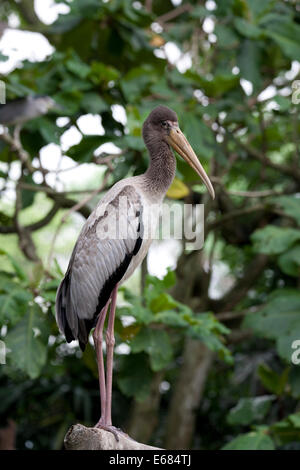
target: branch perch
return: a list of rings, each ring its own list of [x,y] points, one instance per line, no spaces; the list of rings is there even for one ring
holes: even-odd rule
[[[70,427],[64,439],[64,445],[67,450],[152,450],[156,449],[159,450],[159,448],[146,445],[138,442],[129,437],[128,435],[121,431],[117,432],[119,440],[118,442],[115,437],[111,432],[96,428],[88,428],[80,424],[75,424]]]

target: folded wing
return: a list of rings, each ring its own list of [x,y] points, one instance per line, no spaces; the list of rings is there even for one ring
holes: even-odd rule
[[[65,336],[68,342],[78,338],[82,350],[87,343],[90,330],[95,326],[99,314],[107,302],[115,286],[124,276],[132,260],[140,249],[143,239],[142,204],[140,195],[133,186],[126,185],[111,200],[107,196],[95,209],[84,226],[74,248],[66,274],[59,287],[56,300],[56,310],[57,320],[60,330]]]

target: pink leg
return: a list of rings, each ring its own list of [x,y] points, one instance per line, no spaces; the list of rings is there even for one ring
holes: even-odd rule
[[[115,339],[114,334],[114,323],[117,297],[118,283],[114,289],[111,296],[111,304],[106,335],[107,360],[106,383],[106,404],[105,417],[107,426],[112,426],[111,413],[112,387],[113,365],[113,359]]]
[[[110,300],[110,298],[106,305],[101,311],[94,331],[93,336],[97,358],[98,371],[99,381],[100,394],[101,408],[101,416],[99,422],[96,424],[105,424],[106,420],[105,414],[106,410],[106,395],[105,372],[102,347],[103,339],[103,330],[106,316]]]

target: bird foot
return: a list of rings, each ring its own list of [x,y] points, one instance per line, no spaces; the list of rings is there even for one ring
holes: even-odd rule
[[[112,433],[114,436],[117,442],[119,442],[118,432],[122,432],[122,430],[111,425],[107,425],[103,424],[99,421],[94,427],[97,428],[99,428]]]

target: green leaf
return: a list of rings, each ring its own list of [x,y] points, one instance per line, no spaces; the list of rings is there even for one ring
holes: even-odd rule
[[[210,349],[218,353],[220,357],[228,363],[232,364],[233,360],[230,350],[223,344],[223,337],[220,335],[227,334],[231,331],[218,321],[212,313],[203,313],[191,316],[185,313],[184,318],[191,324],[187,330],[187,334],[193,338],[198,339],[204,343]]]
[[[245,79],[251,82],[253,85],[254,90],[258,90],[261,86],[261,74],[260,70],[261,66],[261,49],[257,43],[253,41],[247,39],[242,42],[239,54],[237,63],[240,70],[240,76]]]
[[[266,14],[271,11],[274,7],[274,0],[264,0],[263,2],[260,0],[251,0],[251,2],[247,2],[250,12],[249,10],[249,15],[256,21],[257,21],[262,18],[265,18]]]
[[[66,73],[65,74],[64,78],[60,84],[60,88],[64,91],[69,92],[79,93],[77,92],[86,92],[86,91],[91,89],[92,85],[91,81],[85,81],[73,75]]]
[[[240,435],[224,446],[221,450],[274,450],[275,446],[273,440],[266,434],[262,431],[253,431],[246,434]]]
[[[281,270],[286,274],[290,276],[299,277],[300,273],[300,244],[297,244],[285,253],[279,256],[278,260],[278,264]]]
[[[251,329],[259,336],[276,340],[276,344],[278,353],[285,360],[290,363],[293,351],[292,346],[292,342],[300,338],[300,295],[299,291],[291,289],[282,289],[277,291],[274,291],[266,305],[260,311],[247,316],[243,322],[243,326]]]
[[[13,365],[24,372],[32,379],[37,378],[40,374],[42,369],[46,362],[47,352],[46,346],[41,340],[39,332],[41,331],[42,315],[40,308],[35,304],[28,308],[28,312],[17,324],[14,328],[10,330],[5,339],[6,345],[11,352],[8,353],[8,357]]]
[[[272,101],[274,101],[279,105],[280,109],[281,112],[283,112],[287,111],[291,108],[292,102],[290,99],[280,95],[278,95],[274,97],[273,96]],[[298,212],[299,214],[299,209]]]
[[[168,334],[162,330],[156,330],[148,328],[142,328],[139,332],[133,339],[131,343],[131,348],[133,353],[137,353],[143,351],[149,354],[151,367],[153,371],[157,371],[162,369],[166,367],[171,360],[173,355],[173,351]]]
[[[285,389],[287,383],[289,372],[289,368],[285,368],[282,374],[278,374],[271,369],[267,364],[261,363],[258,368],[258,374],[262,383],[267,390],[278,395],[282,395]]]
[[[169,268],[168,269],[167,273],[162,280],[162,284],[163,288],[168,289],[175,285],[176,279],[175,271],[174,271]]]
[[[246,37],[250,39],[258,39],[262,37],[264,33],[262,29],[254,24],[251,23],[247,21],[242,18],[235,18],[234,21],[234,25],[237,30],[241,35]]]
[[[222,48],[233,47],[238,44],[239,40],[238,36],[235,32],[230,26],[221,24],[217,22],[215,26],[214,33],[217,36],[218,40],[218,47]]]
[[[18,262],[15,260],[13,256],[9,254],[6,250],[0,248],[0,255],[6,256],[10,261],[15,271],[15,273],[17,276],[21,281],[25,281],[27,280],[27,276],[25,272]]]
[[[279,227],[271,225],[267,225],[266,227],[257,230],[252,234],[251,238],[254,243],[254,249],[255,251],[269,255],[279,254],[285,251],[297,241],[300,240],[300,230],[295,229],[286,227]]]
[[[33,120],[26,124],[26,128],[30,129],[32,131],[38,130],[44,139],[47,143],[55,143],[59,145],[60,142],[59,137],[59,130],[55,123],[46,117],[40,117]]]
[[[95,84],[103,84],[103,83],[107,84],[108,82],[117,80],[119,78],[120,72],[115,68],[96,61],[91,62],[91,71],[90,75],[92,80]]]
[[[216,98],[220,98],[221,96],[239,86],[239,76],[229,73],[215,74],[212,79],[208,79],[193,72],[187,71],[185,75],[188,79],[189,78],[194,81],[204,92],[207,96]],[[189,118],[194,115],[189,114]],[[206,126],[203,124],[204,127],[208,127]]]
[[[4,324],[8,322],[13,325],[18,321],[20,317],[24,315],[27,310],[29,302],[33,300],[32,294],[26,289],[19,284],[11,280],[8,275],[1,273],[0,276],[0,323]]]
[[[300,322],[295,319],[290,322],[290,330],[286,334],[281,336],[277,338],[276,345],[277,343],[277,349],[279,356],[283,359],[288,363],[290,363],[294,349],[292,349],[292,344],[300,338]],[[299,311],[294,315],[299,317]]]
[[[50,304],[54,305],[55,303],[56,295],[58,287],[60,283],[60,279],[54,279],[52,280],[42,284],[41,289],[41,294],[45,300],[50,302]],[[54,315],[55,317],[55,311],[54,313],[53,311]]]
[[[121,82],[121,87],[123,92],[125,96],[128,101],[134,103],[143,93],[149,87],[152,82],[154,83],[153,75],[153,71],[152,66],[146,65],[131,69],[123,78]]]
[[[186,136],[189,142],[200,160],[203,159],[209,159],[213,156],[214,150],[214,138],[211,130],[198,118],[190,114],[189,115],[185,114],[183,117],[183,129]]]
[[[151,310],[155,313],[160,312],[164,310],[170,310],[177,307],[178,303],[169,295],[166,293],[162,293],[156,297],[151,301],[149,306]]]
[[[117,314],[121,316],[124,315],[130,316],[134,316],[134,317],[138,323],[147,325],[152,322],[154,318],[153,314],[149,308],[142,305],[142,300],[140,296],[135,295],[128,289],[124,287],[120,287],[120,291],[124,293],[124,299],[131,304],[130,307],[122,307],[118,309]]]
[[[276,42],[281,49],[284,54],[292,60],[299,60],[300,54],[300,25],[293,21],[286,21],[286,18],[281,19],[279,15],[276,21],[269,22],[263,25],[265,34]]]
[[[110,140],[108,136],[88,135],[83,137],[81,141],[77,144],[71,147],[66,153],[69,157],[76,161],[85,162],[90,162],[93,158],[95,150],[101,145],[109,141]]]
[[[291,388],[291,394],[294,398],[299,399],[300,397],[300,367],[293,367],[290,372],[289,377],[289,384]]]
[[[89,113],[96,114],[100,114],[108,109],[108,105],[97,93],[90,92],[86,93],[85,93],[82,99],[81,104],[82,108]]]
[[[147,361],[147,357],[143,354],[135,354],[124,357],[121,366],[121,370],[118,375],[117,379],[120,389],[125,395],[130,397],[134,396],[137,401],[142,401],[146,399],[149,394],[152,374]]]
[[[152,301],[169,289],[174,285],[176,280],[175,273],[169,269],[165,277],[161,280],[154,276],[146,275],[146,287],[144,295],[148,306],[150,306]]]
[[[151,323],[154,319],[154,315],[153,314],[149,309],[142,306],[141,303],[137,304],[136,302],[129,307],[120,307],[118,310],[118,316],[133,316],[136,320],[138,323],[147,325]]]
[[[187,321],[182,317],[184,316],[180,314],[176,311],[172,310],[167,310],[157,313],[155,316],[155,322],[158,323],[162,323],[169,326],[174,327],[188,327],[189,325]]]
[[[31,206],[34,202],[35,197],[36,195],[36,191],[33,191],[29,189],[23,189],[22,187],[21,191],[22,209],[24,209]],[[23,177],[23,181],[28,184],[35,186],[37,186],[34,182],[32,175],[26,175]]]
[[[72,116],[72,118],[74,114],[78,112],[82,95],[83,94],[79,91],[72,91],[72,92],[69,90],[65,91],[61,91],[57,93],[53,96],[53,98],[58,104],[61,108],[63,111],[64,116]]]
[[[0,224],[3,226],[8,226],[13,225],[13,218],[2,211],[0,211]]]
[[[272,197],[272,201],[281,208],[282,208],[285,213],[295,219],[298,225],[300,226],[300,199],[299,197],[291,196],[281,196],[273,198]]]
[[[281,444],[285,444],[289,442],[299,441],[300,437],[300,411],[289,416],[283,420],[278,422],[271,426],[271,430],[275,437]]]
[[[261,421],[266,415],[270,409],[271,403],[275,397],[273,396],[266,395],[262,396],[250,398],[241,398],[238,402],[236,406],[229,411],[227,418],[227,422],[232,425],[248,425],[252,423]]]
[[[77,26],[82,20],[81,16],[77,14],[77,15],[70,13],[67,15],[59,15],[58,19],[49,27],[49,32],[55,34],[61,34],[71,30]]]
[[[82,79],[85,79],[88,75],[89,74],[91,69],[90,68],[87,64],[82,61],[81,61],[79,57],[74,57],[66,61],[66,68]]]

